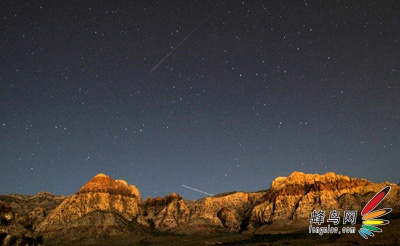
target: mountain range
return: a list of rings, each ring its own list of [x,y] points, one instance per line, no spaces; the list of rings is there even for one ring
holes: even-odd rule
[[[192,201],[183,199],[180,195],[173,193],[164,197],[148,198],[143,201],[138,188],[122,180],[115,180],[104,174],[98,174],[76,193],[70,196],[59,196],[44,192],[31,196],[13,194],[0,196],[0,242],[4,245],[35,245],[44,244],[48,245],[99,244],[119,244],[158,245],[162,237],[177,238],[181,245],[213,245],[221,243],[218,239],[222,234],[224,238],[246,238],[255,236],[294,233],[307,229],[310,224],[310,215],[313,210],[336,211],[342,214],[347,210],[361,211],[367,202],[379,191],[386,186],[391,186],[391,191],[379,207],[391,207],[393,212],[385,217],[397,220],[400,216],[400,187],[392,183],[374,183],[364,179],[352,178],[330,172],[322,175],[294,172],[287,177],[277,177],[272,183],[269,189],[255,192],[229,192]],[[359,213],[357,223],[361,218]],[[207,238],[207,242],[201,240]],[[176,244],[172,241],[170,245]]]

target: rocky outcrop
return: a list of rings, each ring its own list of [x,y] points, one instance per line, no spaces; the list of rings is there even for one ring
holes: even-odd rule
[[[107,193],[113,195],[118,195],[132,197],[141,200],[139,190],[133,185],[129,185],[126,181],[122,180],[113,180],[108,176],[104,174],[98,174],[91,180],[87,183],[79,190],[78,194],[95,193]]]
[[[222,194],[217,196],[209,197],[195,201],[186,201],[176,194],[169,195],[163,198],[159,197],[154,199],[152,198],[147,199],[142,205],[144,210],[143,216],[139,219],[142,223],[146,223],[153,228],[162,231],[171,231],[189,234],[210,231],[227,231],[238,232],[242,230],[244,223],[243,219],[250,210],[252,206],[264,193],[254,193],[234,192],[227,194]]]
[[[41,192],[37,194],[32,196],[25,196],[17,194],[5,195],[0,195],[0,202],[10,207],[12,211],[16,214],[18,219],[25,218],[27,214],[31,213],[34,209],[41,209],[46,213],[52,210],[58,206],[65,198],[65,196],[60,196],[51,194],[47,192]]]
[[[60,234],[70,235],[76,229],[91,232],[93,227],[97,225],[100,221],[95,221],[90,217],[99,212],[102,215],[96,217],[106,221],[105,224],[110,226],[100,228],[96,233],[102,234],[102,231],[118,225],[112,222],[124,220],[122,224],[135,221],[141,212],[139,206],[141,202],[140,198],[140,194],[137,188],[132,185],[128,185],[126,181],[112,179],[108,176],[103,174],[99,174],[81,188],[78,193],[67,198],[44,219],[38,226],[36,231],[46,235],[48,237],[55,237]],[[73,226],[78,223],[79,227]]]
[[[49,194],[51,193],[42,192],[32,196],[25,196],[16,194],[8,195],[0,195],[0,245],[11,245],[15,244],[20,245],[37,245],[42,244],[42,236],[33,234],[37,225],[42,222],[46,215],[56,208],[66,197]]]
[[[288,177],[278,177],[272,183],[271,187],[265,195],[252,210],[249,220],[249,225],[248,229],[255,229],[267,224],[272,224],[276,222],[285,222],[286,226],[303,220],[304,224],[309,223],[310,213],[314,210],[325,210],[330,211],[335,209],[342,212],[349,209],[354,209],[360,211],[373,195],[388,184],[376,184],[363,179],[351,178],[330,172],[323,175],[313,174],[306,174],[299,172],[294,172]],[[392,190],[385,202],[392,207],[398,207],[399,188],[396,184],[392,184]]]
[[[261,192],[252,193],[238,192],[228,193],[202,199],[194,203],[191,209],[192,212],[191,221],[201,220],[211,224],[217,227],[224,228],[230,231],[238,232],[246,228],[246,219],[248,213],[257,201],[265,194]]]
[[[142,224],[150,226],[153,229],[164,231],[173,229],[178,227],[178,226],[187,222],[190,216],[190,210],[188,206],[186,201],[176,193],[168,195],[163,198],[159,197],[155,198],[149,198],[144,202],[142,206],[143,210],[143,214],[139,220]]]

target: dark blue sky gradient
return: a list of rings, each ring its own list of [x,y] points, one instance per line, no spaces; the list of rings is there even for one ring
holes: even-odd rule
[[[288,175],[295,170],[310,173],[324,173],[332,171],[352,177],[362,177],[375,182],[388,181],[398,183],[400,179],[400,33],[400,5],[395,1],[372,2],[360,1],[187,1],[79,1],[64,3],[57,1],[7,1],[0,4],[0,193],[34,194],[43,191],[66,195],[73,194],[85,183],[100,172],[136,185],[145,198],[177,192],[187,199],[201,198],[203,194],[181,187],[185,185],[214,194],[235,190],[252,191],[267,189],[275,177]],[[162,61],[174,49],[171,55]]]

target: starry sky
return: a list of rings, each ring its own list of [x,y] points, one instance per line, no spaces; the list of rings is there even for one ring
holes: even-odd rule
[[[400,6],[396,1],[127,1],[1,1],[0,10],[0,193],[34,194],[43,191],[70,196],[98,173],[105,173],[116,179],[123,179],[139,188],[144,199],[176,192],[187,199],[197,199],[206,196],[183,185],[213,194],[230,191],[254,191],[268,189],[276,176],[287,176],[294,171],[322,174],[331,171],[353,177],[362,177],[375,182],[400,183]]]

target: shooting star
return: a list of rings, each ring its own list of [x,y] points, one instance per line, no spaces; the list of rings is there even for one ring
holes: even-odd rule
[[[210,196],[213,196],[213,194],[208,193],[194,188],[184,185],[182,185],[183,187],[188,189],[202,193]]]
[[[182,41],[178,43],[178,45],[171,50],[165,57],[150,70],[148,74],[150,74],[169,57],[172,53],[188,39],[201,25],[205,23],[208,19],[216,10],[216,7],[215,10],[211,13],[205,18],[189,33]]]

